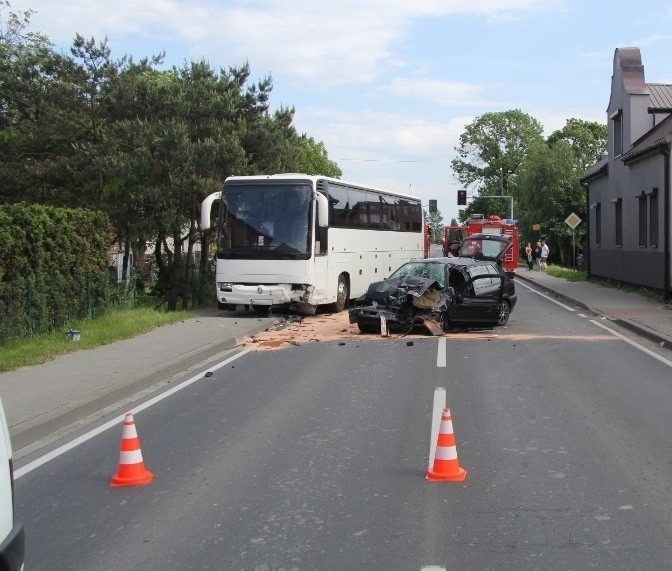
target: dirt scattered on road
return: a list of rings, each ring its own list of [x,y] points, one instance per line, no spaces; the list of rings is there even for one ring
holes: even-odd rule
[[[320,314],[309,316],[291,317],[287,320],[278,321],[274,327],[255,335],[248,337],[244,343],[245,347],[252,350],[272,350],[318,342],[340,342],[355,339],[383,339],[380,335],[366,335],[360,333],[356,324],[349,324],[348,311],[339,313],[327,314]]]
[[[277,321],[274,326],[265,331],[246,338],[243,344],[246,348],[254,351],[275,350],[317,342],[334,342],[343,343],[358,340],[391,340],[405,338],[410,340],[422,338],[432,338],[425,333],[413,333],[408,335],[394,334],[384,337],[379,334],[361,334],[356,324],[349,324],[348,311],[338,313],[284,318]],[[486,330],[454,330],[446,333],[442,336],[457,340],[473,340],[492,341],[496,340],[516,342],[541,338],[537,335],[519,334],[505,327]],[[568,334],[566,335],[543,336],[542,338],[587,341],[602,341],[614,339],[607,335],[575,336]]]

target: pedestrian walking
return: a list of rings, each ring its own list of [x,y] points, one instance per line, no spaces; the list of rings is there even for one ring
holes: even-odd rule
[[[534,249],[533,254],[533,258],[536,263],[537,269],[541,270],[541,247],[542,249],[541,241],[538,241]]]
[[[540,264],[540,269],[543,271],[547,271],[547,260],[549,253],[549,248],[545,240],[541,240]]]

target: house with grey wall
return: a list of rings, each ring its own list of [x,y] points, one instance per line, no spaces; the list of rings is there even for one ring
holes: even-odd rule
[[[672,294],[672,275],[670,226],[672,219],[670,153],[672,142],[672,84],[646,83],[639,47],[628,47],[615,49],[609,104],[607,110],[608,134],[608,153],[584,174],[581,181],[586,186],[589,217],[586,245],[587,270],[589,275],[644,286]]]

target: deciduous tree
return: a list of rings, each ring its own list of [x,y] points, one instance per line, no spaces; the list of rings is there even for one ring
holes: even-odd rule
[[[526,157],[531,145],[543,141],[541,124],[535,118],[517,109],[503,112],[492,112],[483,114],[466,126],[459,139],[459,144],[456,148],[457,156],[451,163],[456,176],[462,187],[470,188],[470,194],[487,195],[515,195],[515,185],[511,184],[520,165]],[[472,202],[461,214],[465,218],[472,212],[479,212],[480,204]],[[500,207],[498,214],[508,218],[507,209]],[[500,201],[496,204],[506,205],[506,201]],[[496,212],[484,212],[491,215]]]

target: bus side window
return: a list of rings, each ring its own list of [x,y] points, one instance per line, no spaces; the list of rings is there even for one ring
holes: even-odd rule
[[[329,200],[331,207],[330,225],[331,224],[336,227],[348,227],[351,209],[348,194],[348,188],[332,184],[331,184],[329,186]]]

